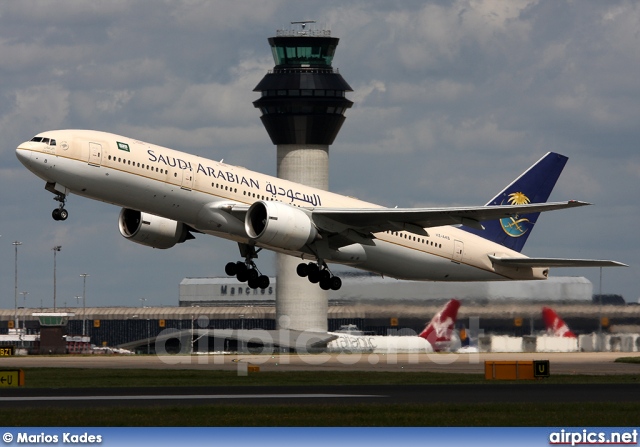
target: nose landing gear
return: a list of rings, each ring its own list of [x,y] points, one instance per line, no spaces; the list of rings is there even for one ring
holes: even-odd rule
[[[53,219],[57,221],[65,221],[68,217],[68,211],[64,207],[66,200],[66,195],[62,193],[56,192],[56,197],[53,198],[60,203],[59,207],[53,210],[52,215]]]
[[[70,190],[62,185],[52,182],[46,182],[45,189],[55,195],[54,200],[60,203],[59,207],[53,210],[52,215],[53,219],[57,221],[65,221],[68,217],[68,211],[64,207],[66,202],[66,198]]]

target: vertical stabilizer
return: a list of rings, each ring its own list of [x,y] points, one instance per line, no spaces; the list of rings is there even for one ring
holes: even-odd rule
[[[545,325],[547,331],[558,337],[576,338],[576,335],[570,330],[566,324],[557,314],[553,309],[547,307],[543,307],[542,314]]]
[[[549,152],[485,205],[520,205],[530,203],[546,203],[568,159],[564,156],[553,152]],[[483,222],[484,230],[480,230],[462,226],[464,230],[502,245],[510,249],[520,252],[532,230],[538,218],[540,213],[533,213],[514,216],[494,221]]]
[[[450,345],[460,303],[457,299],[452,299],[435,315],[419,336],[427,340],[436,352],[448,348]]]

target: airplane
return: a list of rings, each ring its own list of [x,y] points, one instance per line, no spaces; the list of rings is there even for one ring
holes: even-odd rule
[[[121,235],[133,242],[164,250],[194,238],[194,234],[209,234],[237,242],[242,260],[228,263],[224,271],[254,289],[269,287],[269,279],[259,271],[254,261],[262,248],[298,257],[303,261],[297,267],[297,274],[327,290],[339,290],[343,281],[329,269],[328,263],[346,265],[385,276],[408,280],[449,281],[545,280],[551,267],[626,266],[622,263],[606,260],[525,257],[521,251],[541,212],[590,205],[583,201],[546,202],[567,160],[565,156],[550,151],[485,205],[424,208],[388,208],[193,155],[115,134],[89,130],[55,130],[40,133],[17,147],[16,154],[21,163],[45,182],[45,189],[61,204],[51,212],[54,220],[65,221],[69,214],[65,207],[68,196],[74,194],[121,207],[118,223]]]
[[[327,343],[327,352],[362,353],[378,353],[382,354],[414,352],[425,353],[437,352],[448,350],[452,344],[452,338],[460,302],[453,298],[434,316],[421,333],[416,336],[385,336],[367,335],[356,332],[343,332],[339,331],[327,333],[338,337]]]
[[[545,325],[546,331],[557,337],[576,338],[578,337],[571,331],[567,325],[558,315],[554,310],[548,307],[542,307],[542,314]]]

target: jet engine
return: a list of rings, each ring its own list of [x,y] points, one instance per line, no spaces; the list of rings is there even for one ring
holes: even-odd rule
[[[245,222],[245,230],[250,238],[260,243],[288,250],[298,250],[318,237],[318,232],[309,215],[303,210],[280,202],[259,201],[252,204],[246,215]]]
[[[194,239],[187,226],[183,223],[131,209],[123,208],[120,213],[119,218],[119,228],[121,235],[132,241],[143,245],[161,249],[167,249],[172,247],[177,243],[181,243],[189,239]]]

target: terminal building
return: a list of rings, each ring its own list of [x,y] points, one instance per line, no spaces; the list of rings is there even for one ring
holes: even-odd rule
[[[496,301],[514,303],[591,303],[593,291],[592,283],[583,277],[552,277],[545,281],[466,282],[435,282],[407,281],[385,278],[376,275],[359,273],[350,275],[340,274],[344,279],[342,289],[335,291],[329,291],[329,303],[335,306],[346,305],[373,304],[382,308],[399,304],[427,305],[455,298],[469,304],[484,304]],[[180,282],[179,307],[234,305],[243,305],[264,306],[273,305],[277,291],[277,278],[270,278],[270,286],[266,289],[252,289],[234,278],[222,277],[207,277],[203,278],[185,278]]]
[[[354,325],[368,333],[382,335],[410,330],[419,333],[447,299],[456,298],[462,302],[458,315],[458,328],[470,326],[470,318],[479,318],[479,328],[486,334],[503,334],[513,336],[525,336],[542,332],[544,328],[541,311],[543,305],[551,305],[577,334],[588,334],[598,330],[601,316],[604,330],[611,333],[622,327],[637,329],[640,318],[640,305],[618,305],[593,303],[593,285],[583,277],[554,277],[544,281],[528,281],[449,283],[403,281],[364,274],[352,275],[343,274],[343,288],[329,294],[327,325],[329,331],[335,331],[344,325]],[[154,352],[156,337],[175,331],[188,332],[213,330],[231,330],[238,331],[256,329],[277,331],[275,297],[277,282],[272,278],[271,286],[263,291],[250,289],[233,278],[184,278],[179,285],[178,305],[162,307],[71,307],[63,309],[69,316],[66,332],[70,337],[86,335],[95,346],[123,347],[139,352]],[[0,309],[0,335],[15,333],[15,316],[22,334],[33,335],[41,331],[37,314],[48,309]]]

